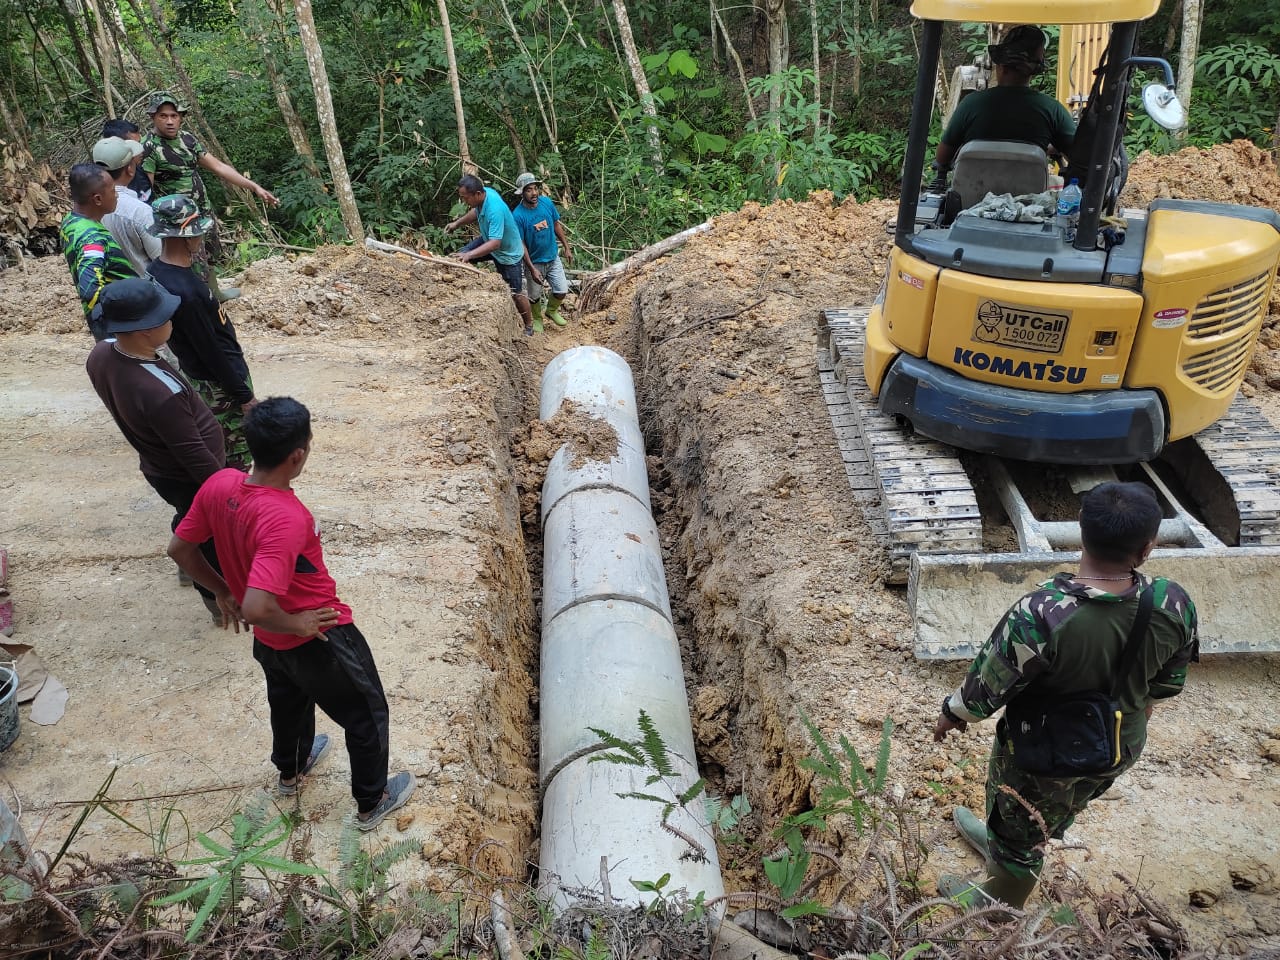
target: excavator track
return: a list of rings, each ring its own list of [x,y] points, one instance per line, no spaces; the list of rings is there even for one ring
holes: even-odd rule
[[[981,460],[985,481],[998,495],[1021,548],[1016,552],[990,553],[982,548],[981,519],[971,483],[952,448],[912,433],[909,427],[882,413],[864,382],[862,364],[868,310],[828,309],[821,314],[817,357],[823,390],[851,486],[874,534],[884,542],[890,561],[889,583],[908,582],[907,598],[915,626],[915,656],[925,659],[966,659],[973,656],[994,615],[1022,588],[1071,568],[1078,558],[1079,528],[1072,522],[1037,517],[998,458]],[[1167,446],[1158,463],[1136,465],[1167,502],[1172,515],[1161,522],[1161,542],[1147,564],[1152,573],[1177,580],[1194,597],[1199,611],[1201,652],[1208,654],[1280,652],[1272,606],[1258,599],[1280,595],[1280,433],[1253,402],[1238,396],[1224,417],[1200,433]],[[1072,476],[1072,489],[1086,489],[1095,476],[1105,478],[1107,468],[1081,468]],[[1165,482],[1168,471],[1178,479],[1173,485]]]
[[[1222,418],[1195,436],[1195,443],[1230,490],[1239,518],[1238,547],[1280,546],[1280,434],[1255,403],[1238,395]]]
[[[851,487],[874,534],[886,545],[889,563],[888,583],[906,584],[913,554],[968,554],[982,552],[981,516],[971,482],[951,447],[909,433],[894,417],[882,413],[865,383],[861,369],[868,309],[830,309],[823,311],[819,327],[818,366],[826,402]]]

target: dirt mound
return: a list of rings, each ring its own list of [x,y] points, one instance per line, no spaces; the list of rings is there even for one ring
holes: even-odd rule
[[[1120,199],[1121,206],[1145,208],[1155,198],[1195,199],[1249,205],[1280,210],[1280,176],[1270,155],[1249,141],[1235,141],[1205,149],[1190,147],[1171,155],[1161,156],[1143,153],[1131,165],[1126,188]]]
[[[484,276],[443,264],[366,251],[360,248],[329,246],[299,258],[273,257],[250,264],[240,279],[244,296],[231,307],[235,324],[246,329],[276,329],[289,336],[313,336],[330,333],[369,339],[402,338],[415,331],[430,337],[457,326],[473,327],[481,322],[481,311],[491,317],[492,304],[477,304],[476,289],[491,286],[496,293],[507,289],[495,275]]]

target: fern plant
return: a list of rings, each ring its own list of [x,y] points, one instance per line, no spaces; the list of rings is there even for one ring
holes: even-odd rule
[[[604,762],[626,766],[646,767],[655,771],[645,779],[645,787],[662,786],[668,791],[668,797],[641,791],[619,793],[618,797],[650,801],[662,805],[661,823],[667,827],[671,815],[677,807],[683,808],[705,792],[705,779],[699,778],[686,788],[678,789],[679,773],[675,767],[670,750],[650,717],[644,710],[639,710],[638,721],[641,737],[632,741],[627,741],[607,731],[597,728],[589,728],[611,752],[593,755],[588,762]]]
[[[262,802],[248,807],[242,812],[233,814],[229,843],[219,843],[206,834],[197,835],[196,842],[210,852],[210,856],[178,862],[179,867],[212,867],[213,872],[204,878],[186,883],[181,889],[152,901],[152,906],[165,906],[199,901],[200,905],[186,935],[186,942],[193,942],[215,912],[234,912],[243,894],[246,871],[252,869],[269,882],[276,876],[319,876],[324,872],[321,868],[271,855],[271,851],[289,839],[294,827],[294,820],[287,814],[280,814],[271,819],[267,819],[266,804]]]

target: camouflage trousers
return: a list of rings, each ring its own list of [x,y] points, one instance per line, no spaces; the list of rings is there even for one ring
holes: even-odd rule
[[[1006,731],[1006,721],[1002,718],[998,724],[989,762],[986,789],[987,833],[992,860],[1017,877],[1039,876],[1043,865],[1045,841],[1050,838],[1060,839],[1087,805],[1107,791],[1118,776],[1134,764],[1136,757],[1126,758],[1114,771],[1105,776],[1058,778],[1039,777],[1022,771],[1015,763]],[[1030,805],[1043,821],[1043,827],[1022,802]]]
[[[193,254],[191,267],[194,273],[209,286],[216,299],[221,302],[220,290],[218,284],[218,280],[213,264],[213,260],[221,258],[222,250],[222,245],[218,236],[217,221],[204,236],[204,241]]]
[[[220,384],[188,377],[189,381],[213,414],[222,429],[226,454],[226,466],[248,472],[253,462],[243,431],[244,416],[240,403],[234,401]],[[252,378],[246,378],[246,385],[252,390]]]

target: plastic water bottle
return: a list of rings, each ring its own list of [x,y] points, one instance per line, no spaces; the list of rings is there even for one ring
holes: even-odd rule
[[[1082,194],[1078,179],[1073,178],[1068,186],[1060,191],[1057,207],[1057,222],[1064,232],[1064,237],[1067,242],[1073,242],[1075,238],[1082,198]]]

